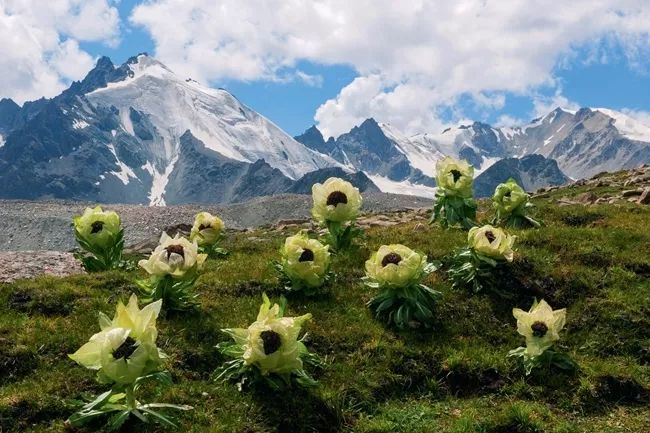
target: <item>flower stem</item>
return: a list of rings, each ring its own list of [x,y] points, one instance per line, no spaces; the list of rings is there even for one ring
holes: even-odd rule
[[[126,387],[125,391],[126,397],[126,404],[129,409],[130,410],[134,410],[137,406],[137,402],[135,396],[135,384],[131,384]]]

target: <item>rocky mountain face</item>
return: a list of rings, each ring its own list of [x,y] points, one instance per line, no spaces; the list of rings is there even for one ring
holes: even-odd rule
[[[343,166],[330,157],[310,149],[289,136],[265,118],[242,104],[225,90],[204,87],[192,80],[181,79],[161,63],[143,53],[116,67],[107,57],[102,58],[84,80],[74,83],[60,95],[50,100],[44,99],[19,106],[7,99],[0,101],[0,198],[16,198],[31,199],[54,198],[158,205],[197,202],[228,203],[263,195],[282,193],[296,186],[304,175],[312,173],[311,177],[322,181],[326,173],[318,170]],[[365,177],[363,186],[369,188]]]
[[[602,108],[584,108],[574,112],[558,108],[545,116],[534,120],[526,125],[514,128],[499,128],[480,122],[449,128],[439,133],[429,133],[407,136],[388,124],[381,124],[369,119],[336,139],[331,138],[326,141],[314,126],[296,139],[311,148],[330,156],[351,169],[363,171],[381,188],[406,189],[415,194],[430,195],[436,161],[447,155],[467,160],[473,165],[477,176],[487,171],[495,163],[504,160],[482,179],[480,195],[497,185],[488,181],[504,177],[497,170],[505,170],[514,177],[520,176],[525,187],[530,188],[553,185],[568,178],[578,179],[592,176],[599,172],[633,168],[650,161],[650,127],[622,113]],[[538,155],[542,157],[521,159],[530,155]]]
[[[532,192],[544,187],[551,186],[558,186],[566,184],[571,181],[559,168],[555,160],[546,158],[541,155],[533,154],[518,158],[505,158],[493,164],[478,176],[476,178],[474,184],[474,193],[476,197],[489,197],[493,195],[496,186],[512,178],[527,191]]]

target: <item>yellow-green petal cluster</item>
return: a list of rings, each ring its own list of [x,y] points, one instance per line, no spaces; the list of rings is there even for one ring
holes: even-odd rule
[[[191,242],[178,234],[173,238],[169,237],[166,233],[163,233],[158,246],[152,253],[148,259],[139,261],[139,266],[151,275],[157,277],[161,278],[169,275],[175,278],[181,278],[187,274],[194,274],[202,268],[207,256],[206,254],[199,254],[196,241]]]
[[[313,200],[312,215],[315,219],[321,223],[333,222],[340,223],[348,221],[352,221],[356,219],[362,204],[362,198],[358,189],[354,187],[351,183],[339,178],[332,177],[326,180],[323,184],[317,183],[312,186],[312,196]]]
[[[156,320],[159,314],[162,302],[157,301],[139,310],[137,297],[132,295],[127,306],[119,302],[116,313],[112,320],[104,315],[100,315],[100,332],[93,335],[86,344],[69,357],[84,367],[99,371],[102,380],[122,384],[131,384],[138,378],[158,370],[164,356],[156,346],[157,333]]]
[[[436,162],[436,180],[437,186],[446,196],[456,196],[464,198],[471,198],[473,194],[472,190],[474,174],[474,169],[467,161],[461,160],[457,160],[451,157],[446,157]]]
[[[74,216],[73,221],[76,235],[93,247],[103,249],[111,248],[121,231],[121,223],[119,215],[113,211],[103,211],[99,205],[94,208],[86,208],[84,212],[81,216]]]
[[[427,257],[412,250],[404,245],[396,244],[390,245],[383,245],[365,262],[366,275],[369,280],[377,284],[379,288],[405,288],[419,283],[423,276],[427,265]]]
[[[216,244],[221,238],[224,228],[224,223],[220,218],[207,212],[199,212],[196,216],[190,235],[190,241],[195,242],[200,246],[210,246]]]
[[[330,263],[330,256],[329,247],[324,245],[317,240],[309,238],[305,232],[301,232],[296,235],[286,238],[285,242],[281,250],[282,266],[282,270],[291,281],[296,283],[303,284],[310,288],[317,288],[321,286],[326,278],[329,271]]]
[[[290,373],[303,368],[303,362],[301,358],[306,352],[304,345],[298,338],[303,324],[312,317],[310,313],[297,317],[282,317],[279,304],[272,304],[265,294],[256,321],[246,329],[241,328],[224,330],[243,348],[243,360],[246,365],[252,365],[258,368],[262,375],[273,373],[281,375]]]
[[[490,225],[486,225],[482,227],[473,227],[468,234],[468,244],[475,252],[483,256],[496,260],[504,260],[512,263],[514,255],[513,247],[516,236],[506,234],[502,229],[494,227]]]
[[[506,217],[516,211],[523,209],[529,201],[529,196],[515,180],[511,178],[507,182],[499,184],[496,188],[492,199],[494,208],[500,218]]]
[[[526,338],[526,355],[530,357],[535,357],[540,355],[554,344],[559,338],[559,333],[565,325],[566,319],[566,309],[554,310],[543,299],[540,303],[535,302],[529,311],[527,312],[517,308],[513,309],[513,315],[517,321],[517,332]]]

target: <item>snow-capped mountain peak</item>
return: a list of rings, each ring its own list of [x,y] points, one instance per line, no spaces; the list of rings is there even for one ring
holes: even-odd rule
[[[117,67],[106,57],[102,57],[84,79],[51,100],[25,104],[18,114],[19,121],[0,119],[0,132],[7,143],[0,150],[0,168],[7,171],[6,177],[26,175],[24,184],[35,184],[27,194],[16,185],[8,183],[4,193],[15,197],[45,195],[97,200],[146,203],[153,205],[181,202],[195,200],[222,202],[263,193],[283,192],[304,175],[326,168],[343,166],[336,161],[299,143],[266,118],[243,104],[226,90],[207,87],[189,78],[180,77],[157,59],[141,53]],[[22,169],[14,161],[23,150],[35,161]],[[15,111],[10,104],[4,103],[1,113]],[[198,179],[210,179],[213,185],[201,185]],[[212,188],[222,188],[212,194],[206,192]],[[38,140],[40,131],[47,144]],[[6,182],[0,173],[0,187]],[[266,182],[253,189],[255,182]],[[54,131],[55,142],[48,138]]]

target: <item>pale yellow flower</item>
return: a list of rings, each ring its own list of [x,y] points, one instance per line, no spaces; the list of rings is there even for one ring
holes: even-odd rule
[[[284,271],[291,280],[300,282],[311,288],[316,288],[322,285],[327,275],[330,265],[330,256],[329,247],[322,244],[317,240],[309,238],[305,232],[301,232],[296,235],[286,238],[285,242],[281,250],[282,262],[282,267]]]
[[[517,332],[526,338],[526,354],[531,357],[539,356],[559,339],[559,331],[564,327],[566,320],[566,309],[554,310],[543,300],[539,303],[535,302],[529,311],[527,312],[517,308],[513,308],[513,315],[517,320]]]
[[[121,230],[121,223],[119,215],[115,212],[111,211],[103,211],[99,205],[94,208],[86,208],[84,212],[81,216],[75,216],[73,219],[74,228],[79,237],[86,241],[92,246],[97,246],[103,248],[110,248]]]
[[[200,246],[205,246],[214,245],[220,238],[224,229],[224,223],[219,217],[214,216],[207,212],[201,212],[196,215],[193,227],[192,227],[190,235],[190,240],[197,243]]]
[[[165,232],[161,237],[159,246],[154,250],[148,259],[139,261],[139,265],[152,276],[161,277],[168,275],[179,279],[189,272],[195,272],[201,269],[208,255],[198,253],[198,246],[196,242],[191,242],[177,234],[174,238],[169,237]]]
[[[303,323],[312,318],[310,313],[299,317],[280,317],[280,308],[277,303],[272,306],[268,297],[263,295],[264,302],[260,308],[257,320],[246,329],[241,328],[224,330],[239,344],[244,348],[243,358],[246,365],[255,365],[264,376],[271,373],[286,374],[303,368],[303,362],[301,357],[306,351],[303,343],[298,339]]]
[[[446,195],[454,195],[466,198],[471,198],[473,194],[472,190],[474,173],[474,169],[467,161],[461,160],[456,160],[449,156],[439,160],[436,164],[436,179],[437,187],[443,190]]]
[[[513,246],[517,236],[508,235],[501,229],[488,225],[481,227],[475,227],[471,228],[468,234],[468,242],[470,247],[480,254],[486,257],[497,260],[505,260],[511,263],[514,257]]]
[[[339,178],[329,178],[323,184],[317,183],[313,185],[312,190],[313,204],[312,215],[318,222],[325,223],[328,221],[341,223],[342,222],[355,220],[361,207],[362,199],[358,189],[354,187],[351,183]]]
[[[427,264],[427,257],[414,251],[403,245],[397,244],[381,246],[377,252],[373,253],[369,260],[365,262],[366,275],[371,281],[376,283],[381,288],[405,288],[411,285],[419,283],[425,271]]]

